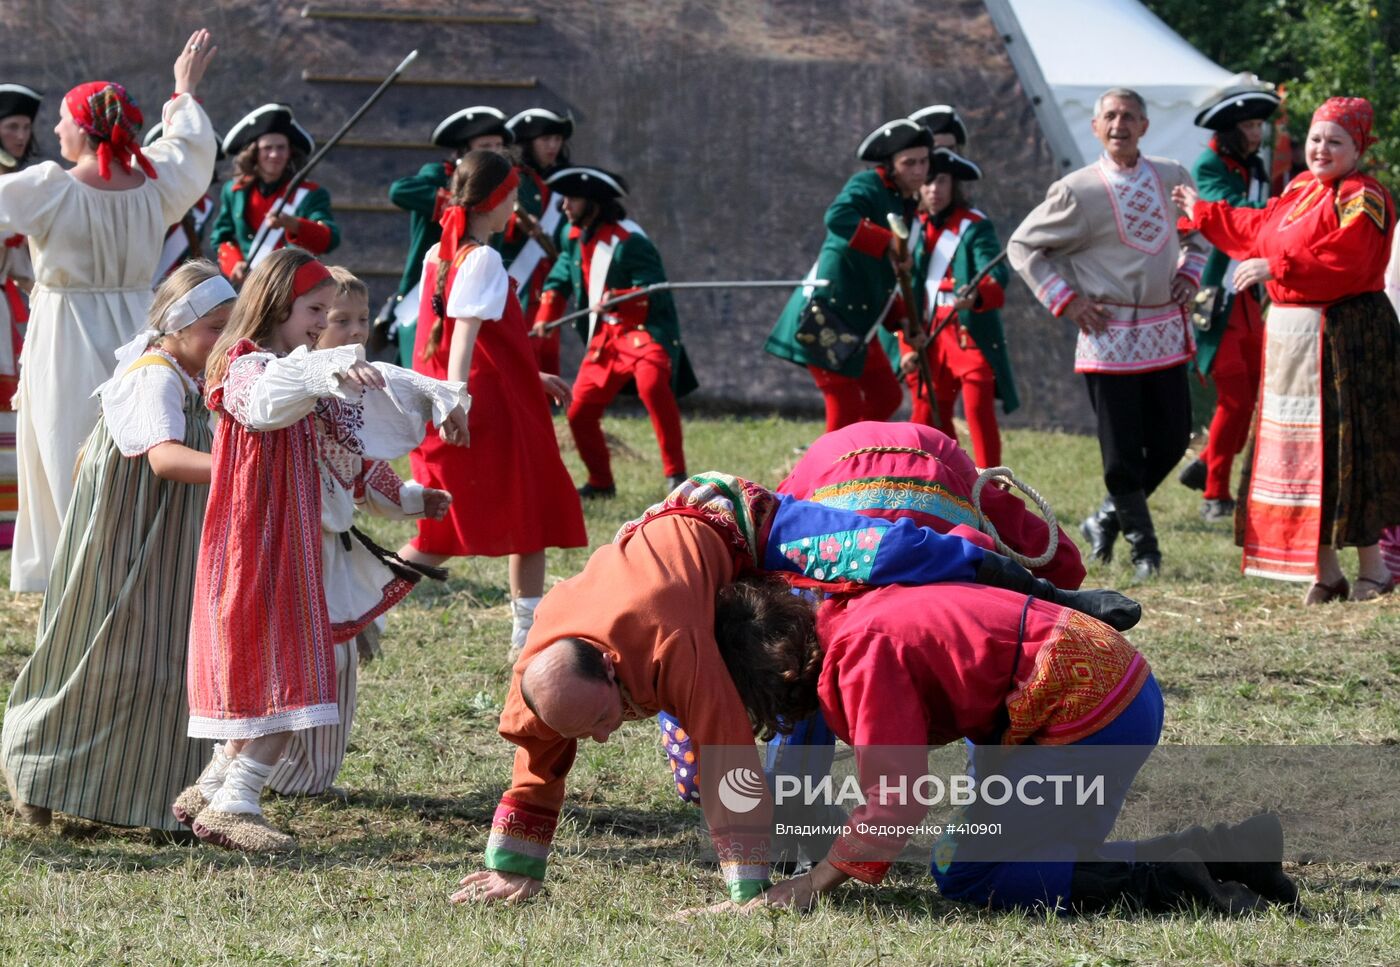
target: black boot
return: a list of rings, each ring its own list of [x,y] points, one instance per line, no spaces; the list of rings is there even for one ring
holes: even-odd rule
[[[1104,563],[1110,563],[1113,556],[1113,546],[1120,532],[1118,521],[1114,511],[1113,497],[1106,496],[1099,509],[1080,524],[1080,531],[1091,544],[1091,556]]]
[[[1161,569],[1161,556],[1153,522],[1145,493],[1140,490],[1129,494],[1114,496],[1114,504],[1119,525],[1130,546],[1137,580],[1146,580],[1156,576]]]
[[[604,499],[610,499],[616,496],[616,485],[611,485],[600,487],[587,482],[576,489],[580,497],[585,500],[601,498]]]
[[[983,559],[976,576],[979,583],[1015,591],[1082,612],[1120,631],[1128,630],[1137,624],[1141,616],[1141,604],[1116,591],[1101,589],[1071,591],[1061,590],[1045,579],[1038,577],[1010,558],[984,550]]]
[[[1179,482],[1189,488],[1199,491],[1204,491],[1207,484],[1208,470],[1204,461],[1197,458],[1183,468],[1178,477]]]
[[[1264,909],[1268,902],[1239,882],[1217,882],[1198,855],[1188,850],[1179,850],[1165,862],[1092,862],[1075,864],[1071,881],[1070,907],[1079,913],[1095,913],[1119,903],[1142,912],[1165,912],[1188,911],[1195,907],[1208,909],[1230,916],[1238,916]]]
[[[1208,828],[1197,826],[1175,833],[1140,842],[1137,847],[1141,855],[1152,856],[1187,849],[1201,856],[1212,877],[1217,880],[1239,882],[1273,903],[1299,908],[1299,896],[1296,883],[1284,873],[1281,865],[1284,849],[1283,831],[1278,816],[1265,812],[1235,825],[1220,823]],[[1247,861],[1227,861],[1215,859],[1232,853],[1258,857]]]

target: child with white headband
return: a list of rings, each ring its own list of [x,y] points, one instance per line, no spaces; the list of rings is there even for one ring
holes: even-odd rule
[[[184,263],[158,288],[146,330],[118,350],[114,376],[97,389],[103,415],[85,443],[38,624],[36,648],[11,691],[0,744],[10,794],[21,817],[43,826],[54,811],[115,825],[172,830],[181,828],[169,811],[169,801],[196,777],[211,754],[208,741],[186,738],[185,670],[194,575],[211,471],[211,432],[199,374],[232,309],[235,292],[211,262],[201,260]]]

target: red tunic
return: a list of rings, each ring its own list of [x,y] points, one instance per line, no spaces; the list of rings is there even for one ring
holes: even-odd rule
[[[1194,208],[1194,224],[1210,242],[1234,259],[1265,258],[1274,278],[1266,284],[1271,301],[1284,305],[1327,305],[1353,295],[1384,290],[1384,274],[1391,252],[1390,237],[1395,225],[1394,205],[1388,192],[1370,176],[1356,172],[1329,184],[1307,172],[1294,179],[1280,196],[1270,200],[1265,209],[1234,208],[1224,201],[1199,201]]]
[[[450,511],[441,521],[422,519],[414,546],[428,554],[496,556],[533,553],[548,547],[583,547],[588,541],[579,497],[560,456],[553,422],[512,280],[501,319],[484,321],[476,340],[467,384],[472,400],[469,416],[470,447],[446,445],[430,425],[422,445],[410,455],[414,479],[426,487],[445,489],[454,496]],[[440,379],[446,378],[455,319],[445,319],[436,353],[423,359],[435,315],[431,302],[437,283],[437,263],[431,251],[425,261],[421,300],[413,359],[415,371]],[[449,293],[467,249],[461,250],[444,293]]]
[[[854,747],[868,802],[851,815],[852,832],[837,840],[828,856],[839,869],[868,882],[879,882],[890,864],[869,861],[903,839],[861,834],[862,826],[917,824],[927,809],[914,798],[883,803],[875,792],[873,776],[905,776],[909,783],[926,771],[926,748],[967,738],[978,744],[1071,744],[1107,726],[1137,695],[1150,674],[1146,660],[1115,630],[1081,614],[999,588],[949,583],[917,587],[893,586],[826,602],[819,613],[818,635],[826,651],[817,691],[824,718],[837,736]]]

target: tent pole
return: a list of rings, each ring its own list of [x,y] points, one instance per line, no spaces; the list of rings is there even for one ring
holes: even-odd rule
[[[1012,7],[1011,0],[985,0],[985,4],[1031,105],[1052,150],[1057,171],[1062,175],[1087,163],[1065,121]]]

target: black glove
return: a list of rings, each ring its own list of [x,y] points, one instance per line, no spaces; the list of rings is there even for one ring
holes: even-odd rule
[[[1007,557],[984,550],[983,559],[976,576],[979,583],[1011,590],[1067,607],[1093,617],[1122,632],[1135,626],[1142,616],[1140,603],[1116,591],[1101,589],[1074,591],[1061,590],[1043,578],[1038,578],[1020,564]]]

